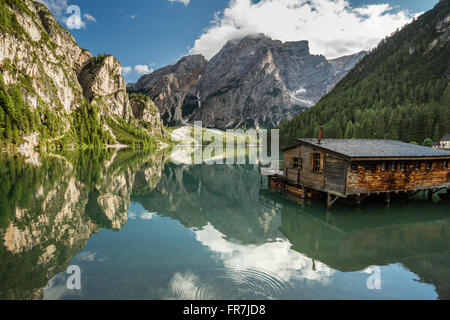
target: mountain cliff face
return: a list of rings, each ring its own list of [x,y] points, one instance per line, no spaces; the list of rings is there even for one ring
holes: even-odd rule
[[[149,96],[159,108],[163,120],[167,123],[180,123],[183,121],[182,112],[183,103],[191,88],[197,86],[201,76],[204,72],[207,62],[203,56],[199,55],[194,55],[181,58],[175,65],[168,66],[140,78],[137,83],[128,85],[127,90],[133,92],[141,92]]]
[[[292,118],[296,114],[313,105],[343,77],[366,52],[361,53],[328,61],[324,56],[310,54],[307,41],[289,42],[283,43],[260,34],[247,36],[239,40],[231,40],[208,62],[201,56],[190,56],[182,58],[176,65],[163,68],[143,77],[135,84],[130,84],[127,89],[134,92],[143,92],[151,97],[164,115],[163,120],[169,124],[187,121],[201,120],[205,126],[221,128],[246,127],[274,127],[283,120]]]
[[[90,101],[95,101],[102,109],[101,114],[112,114],[128,120],[132,114],[126,90],[125,82],[121,74],[121,66],[117,59],[110,55],[106,55],[90,59],[80,71],[78,75],[79,82],[83,89],[84,97]]]
[[[50,12],[43,4],[29,0],[0,0],[0,121],[0,145],[5,148],[23,144],[28,136],[38,134],[38,141],[42,144],[51,142],[58,144],[103,144],[135,142],[141,140],[149,141],[153,139],[147,129],[143,128],[138,133],[135,124],[131,124],[134,120],[119,62],[111,55],[92,56],[89,51],[79,47],[70,33],[57,22]]]
[[[294,138],[316,136],[320,125],[324,125],[326,138],[368,138],[401,140],[407,142],[415,141],[421,143],[427,138],[431,138],[435,141],[450,131],[450,0],[441,0],[434,8],[423,14],[391,36],[383,40],[352,69],[318,104],[291,120],[280,125],[280,135],[282,145],[289,145]],[[338,66],[342,61],[331,61]]]

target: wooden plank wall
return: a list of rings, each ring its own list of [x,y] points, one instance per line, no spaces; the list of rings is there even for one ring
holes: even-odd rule
[[[442,160],[437,160],[432,162],[432,166],[431,170],[426,170],[426,161],[421,162],[421,166],[419,170],[415,170],[415,163],[411,161],[406,163],[405,170],[400,170],[399,164],[401,163],[397,162],[397,170],[393,171],[381,171],[381,162],[377,161],[375,165],[374,170],[366,171],[364,166],[370,162],[358,162],[358,172],[352,172],[351,168],[348,168],[347,181],[347,194],[365,193],[372,192],[386,192],[425,189],[444,187],[450,188],[450,169],[444,169]]]
[[[287,180],[292,183],[299,184],[300,180],[299,173],[300,170],[297,168],[288,168],[287,171]]]
[[[297,147],[283,151],[284,158],[283,159],[283,168],[290,167],[293,165],[293,158],[300,158],[300,146],[297,146]]]
[[[311,157],[313,153],[320,153],[323,162],[324,153],[321,151],[308,146],[303,145],[301,148],[301,157],[303,165],[301,172],[300,178],[302,183],[315,189],[319,190],[323,190],[325,186],[324,171],[326,170],[322,170],[322,173],[316,173],[311,171],[310,165],[311,161]]]
[[[330,191],[339,193],[343,195],[345,194],[346,184],[346,172],[347,168],[345,159],[334,156],[330,154],[327,154],[325,164],[325,188]]]
[[[285,151],[284,152],[283,168],[288,168],[292,167],[293,163],[293,158],[300,158],[302,163],[302,168],[300,172],[300,183],[315,189],[320,190],[324,190],[325,184],[325,162],[324,157],[325,153],[318,149],[303,145],[300,145],[296,147]],[[321,173],[315,173],[311,171],[310,165],[311,161],[311,157],[313,153],[321,153],[321,161],[323,169]],[[292,168],[288,170],[288,179],[290,182],[297,183],[297,170]]]

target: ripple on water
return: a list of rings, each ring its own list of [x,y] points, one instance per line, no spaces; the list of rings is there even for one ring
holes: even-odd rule
[[[171,297],[177,299],[196,300],[219,299],[253,299],[257,298],[266,299],[275,299],[283,297],[291,287],[290,283],[264,270],[258,269],[249,269],[227,268],[225,269],[216,269],[203,273],[201,277],[189,271],[184,273],[176,273],[172,278],[170,282],[169,287]]]
[[[184,273],[176,273],[172,278],[170,282],[169,287],[171,294],[175,299],[190,300],[203,300],[212,299],[216,298],[214,287],[209,283],[210,281],[201,280],[198,276],[193,273],[188,271]]]
[[[267,271],[260,269],[237,269],[229,268],[225,270],[225,276],[232,280],[241,294],[247,297],[264,298],[273,299],[282,297],[292,286],[285,280]]]

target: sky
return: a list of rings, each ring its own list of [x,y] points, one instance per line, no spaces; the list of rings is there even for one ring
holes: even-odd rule
[[[209,60],[229,40],[243,37],[247,34],[263,33],[272,38],[283,41],[308,40],[312,54],[321,54],[330,59],[372,48],[381,40],[420,14],[432,8],[439,0],[131,0],[38,0],[49,7],[60,23],[73,34],[78,44],[95,55],[104,53],[113,54],[122,64],[122,73],[127,83],[136,81],[140,76],[167,65],[173,64],[184,55],[193,54],[202,54]]]

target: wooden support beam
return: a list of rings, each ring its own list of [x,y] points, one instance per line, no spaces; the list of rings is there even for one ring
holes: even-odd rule
[[[387,205],[388,207],[390,204],[391,199],[390,195],[390,192],[387,192],[385,195],[385,202]]]
[[[333,195],[330,193],[328,193],[327,200],[327,207],[328,209],[332,208],[333,205],[340,197],[336,195],[334,195],[334,199],[333,200]]]
[[[419,192],[423,190],[417,190],[415,191],[411,192],[413,193],[408,194],[408,198],[410,198],[415,195]]]
[[[366,194],[362,196],[359,193],[356,198],[356,202],[359,207],[361,203],[361,202],[371,194]]]
[[[430,201],[431,203],[433,196],[434,192],[435,193],[434,189],[429,189],[428,192],[428,201]]]

